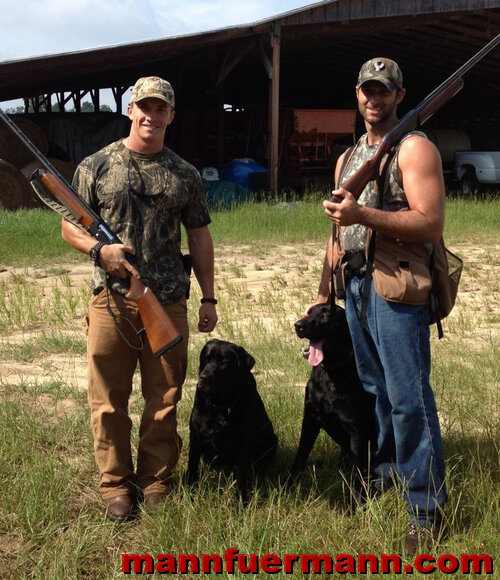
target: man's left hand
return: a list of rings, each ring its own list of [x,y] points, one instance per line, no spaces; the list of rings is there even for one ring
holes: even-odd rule
[[[207,302],[201,305],[199,311],[199,315],[198,330],[201,332],[210,332],[214,329],[217,322],[218,318],[215,305]]]

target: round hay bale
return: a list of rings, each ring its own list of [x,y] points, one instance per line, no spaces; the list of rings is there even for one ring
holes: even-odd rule
[[[0,158],[10,163],[16,167],[21,168],[33,159],[33,155],[21,142],[4,123],[0,123]],[[13,117],[11,119],[40,152],[45,156],[48,150],[48,141],[43,129],[33,122],[23,117]]]
[[[20,170],[7,161],[0,159],[0,206],[8,210],[15,210],[24,207],[36,207],[37,203],[34,198],[36,197],[28,181]]]
[[[427,134],[428,138],[436,145],[441,155],[443,163],[452,163],[454,159],[454,153],[458,150],[470,150],[471,145],[469,136],[464,130],[437,128],[426,128],[422,131]]]
[[[55,158],[47,158],[48,160],[53,166],[68,183],[71,184],[77,165],[71,162],[65,161],[60,160]],[[42,168],[42,164],[38,160],[34,160],[22,167],[21,171],[28,181],[29,181],[31,177],[35,170]]]

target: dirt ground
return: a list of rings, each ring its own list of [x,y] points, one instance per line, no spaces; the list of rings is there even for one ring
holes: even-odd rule
[[[253,315],[260,315],[272,326],[284,311],[278,305],[273,313],[272,304],[289,304],[290,324],[300,315],[301,309],[312,301],[319,279],[324,251],[324,245],[317,243],[305,246],[268,246],[257,249],[253,247],[232,245],[217,248],[216,263],[216,277],[217,295],[224,303],[224,294],[238,294]],[[467,256],[456,307],[445,324],[445,332],[452,338],[458,323],[465,314],[476,313],[472,318],[471,345],[476,344],[479,337],[490,337],[497,341],[500,331],[500,244],[491,245],[486,248],[479,248],[460,243],[450,248],[462,257]],[[57,380],[73,387],[86,389],[86,362],[84,354],[67,353],[44,355],[27,362],[13,360],[7,353],[9,348],[18,345],[28,344],[51,329],[49,324],[43,328],[16,330],[0,333],[0,383],[19,384]],[[91,263],[79,262],[58,264],[57,271],[52,272],[36,268],[25,269],[7,268],[0,272],[0,282],[11,283],[15,275],[21,275],[32,284],[42,287],[45,295],[50,296],[52,287],[59,283],[61,271],[69,278],[72,287],[88,287],[91,275]],[[81,315],[76,317],[65,332],[81,338],[80,320],[84,313],[83,304]],[[194,288],[194,298],[198,297]]]

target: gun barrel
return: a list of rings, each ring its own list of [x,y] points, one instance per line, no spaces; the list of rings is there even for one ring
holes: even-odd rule
[[[500,43],[500,34],[499,34],[473,56],[427,96],[425,100],[431,99],[440,93],[444,88],[453,83],[460,78],[482,59]]]
[[[67,182],[49,161],[17,126],[7,114],[0,108],[0,117],[2,120],[9,128],[49,173],[55,175],[59,181],[69,188],[71,187]]]
[[[8,116],[0,108],[0,117],[17,137],[42,164],[42,169],[38,169],[33,173],[32,181],[38,181],[47,190],[57,203],[58,210],[51,204],[50,208],[61,213],[61,207],[68,211],[62,217],[74,218],[74,223],[79,225],[95,238],[106,243],[121,243],[119,239],[92,209],[74,190]],[[182,337],[152,291],[142,283],[131,277],[131,288],[135,288],[134,295],[145,330],[153,355],[157,358],[181,341]],[[132,264],[136,263],[135,256],[126,254],[128,261]],[[48,203],[44,196],[41,201]]]

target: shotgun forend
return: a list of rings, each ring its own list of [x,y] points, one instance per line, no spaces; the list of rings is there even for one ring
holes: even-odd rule
[[[36,194],[49,208],[57,212],[72,223],[79,227],[98,240],[108,244],[122,243],[109,227],[75,191],[7,115],[0,108],[0,117],[13,133],[34,156],[42,164],[42,168],[35,171],[31,179],[31,183]],[[172,321],[152,291],[139,280],[130,277],[131,288],[128,296],[136,301],[147,338],[153,354],[157,358],[178,343],[182,338]],[[127,260],[135,267],[136,261],[133,255],[126,254]]]
[[[500,33],[435,89],[420,103],[410,111],[385,135],[372,158],[365,162],[342,186],[358,199],[367,184],[378,177],[381,163],[386,153],[390,152],[392,148],[396,146],[404,135],[422,125],[444,105],[460,91],[464,83],[462,76],[500,43]],[[331,201],[336,202],[340,201],[332,197]]]

